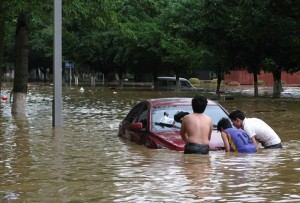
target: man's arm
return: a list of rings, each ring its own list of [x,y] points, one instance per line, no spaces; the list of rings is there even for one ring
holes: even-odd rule
[[[223,140],[225,148],[225,150],[226,152],[230,152],[230,147],[227,135],[227,133],[223,132],[221,132],[221,136]]]
[[[186,135],[186,131],[184,121],[181,126],[180,134],[182,138],[185,143],[188,143],[188,136]]]
[[[244,130],[251,139],[253,143],[256,147],[256,148],[258,152],[259,147],[256,139],[255,131],[253,127],[252,128],[248,126],[247,128],[244,128]]]
[[[213,128],[213,124],[211,119],[211,125],[209,134],[208,138],[210,142],[211,139],[211,136]]]
[[[255,135],[251,137],[252,141],[255,145],[258,152],[259,148],[258,143],[257,143]]]

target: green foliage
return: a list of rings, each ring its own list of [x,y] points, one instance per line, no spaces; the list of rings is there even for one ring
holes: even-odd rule
[[[292,73],[299,70],[300,66],[299,52],[300,42],[299,6],[297,0],[272,1],[268,0],[227,1],[181,0],[96,0],[92,1],[75,0],[71,1],[63,1],[63,60],[73,60],[83,71],[88,69],[108,73],[114,73],[151,74],[156,75],[161,72],[168,73],[182,74],[187,72],[192,73],[201,69],[213,71],[218,78],[234,67],[247,67],[250,73],[258,72],[261,68],[269,72],[285,70]],[[53,1],[30,1],[2,0],[0,8],[0,15],[1,23],[5,23],[5,38],[4,43],[5,63],[13,63],[14,51],[14,41],[16,17],[21,12],[28,12],[30,17],[30,53],[41,59],[50,59],[53,54]]]

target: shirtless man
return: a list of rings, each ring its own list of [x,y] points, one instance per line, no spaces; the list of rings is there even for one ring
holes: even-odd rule
[[[203,113],[207,105],[207,99],[202,96],[195,96],[192,100],[193,113],[187,115],[182,118],[182,122],[181,129],[180,133],[183,140],[186,143],[184,153],[187,154],[209,154],[209,142],[211,138],[212,126],[212,120],[210,117]]]

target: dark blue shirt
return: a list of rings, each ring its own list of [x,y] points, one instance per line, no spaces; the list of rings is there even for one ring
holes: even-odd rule
[[[224,130],[227,134],[230,147],[230,151],[242,153],[253,153],[257,152],[255,144],[252,142],[251,138],[247,135],[245,131],[241,129],[232,128],[228,128]]]

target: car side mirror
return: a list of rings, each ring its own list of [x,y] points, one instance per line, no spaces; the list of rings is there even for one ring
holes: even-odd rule
[[[143,127],[143,126],[142,122],[136,122],[138,123],[134,123],[130,124],[129,129],[131,130],[138,131],[142,129]]]

